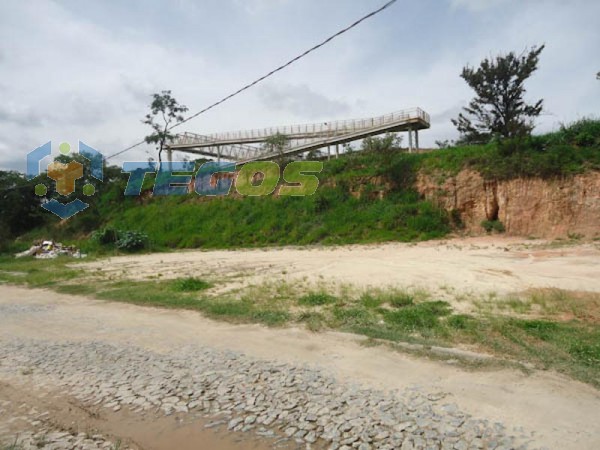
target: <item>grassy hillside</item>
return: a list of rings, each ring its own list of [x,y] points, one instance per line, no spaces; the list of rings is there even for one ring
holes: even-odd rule
[[[431,171],[451,175],[465,168],[477,170],[487,179],[508,179],[518,177],[565,177],[588,170],[600,170],[600,120],[583,120],[553,133],[517,141],[492,142],[486,145],[455,147],[422,154],[410,154],[394,149],[388,151],[351,153],[325,163],[320,186],[315,195],[303,198],[281,198],[274,196],[255,198],[226,197],[208,200],[195,194],[178,197],[123,197],[126,180],[118,168],[110,168],[110,181],[99,186],[90,209],[64,223],[48,215],[46,224],[33,230],[23,237],[20,246],[27,246],[33,237],[43,237],[77,242],[85,249],[99,249],[98,242],[89,239],[91,232],[107,228],[138,231],[147,235],[152,248],[220,248],[324,243],[335,244],[422,240],[442,237],[452,230],[453,222],[447,213],[420,198],[412,186],[418,171]],[[150,187],[153,180],[148,178],[145,185]]]
[[[277,244],[308,244],[320,242],[329,244],[397,240],[403,241],[429,239],[442,236],[449,231],[448,221],[444,212],[419,199],[418,195],[411,191],[395,193],[382,201],[360,200],[350,197],[347,191],[341,188],[324,187],[314,196],[304,198],[276,197],[242,198],[222,198],[200,203],[195,197],[185,199],[167,198],[152,201],[143,207],[129,208],[110,221],[118,229],[138,229],[147,233],[159,246],[178,247],[232,247]]]

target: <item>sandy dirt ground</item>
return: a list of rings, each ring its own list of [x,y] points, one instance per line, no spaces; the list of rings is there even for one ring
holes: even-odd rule
[[[417,244],[390,243],[382,245],[292,248],[222,251],[188,251],[132,256],[122,256],[82,265],[93,271],[102,271],[106,274],[135,279],[147,279],[159,276],[164,279],[192,276],[223,280],[228,288],[279,280],[354,285],[358,287],[386,287],[423,288],[445,297],[449,291],[456,293],[495,293],[501,295],[533,288],[554,288],[595,292],[600,292],[600,244],[594,243],[566,246],[535,240],[530,241],[514,238],[478,237],[443,241],[430,241]]]
[[[533,434],[533,446],[557,449],[600,449],[600,392],[589,386],[550,372],[526,374],[511,369],[471,371],[448,363],[412,356],[381,347],[366,347],[361,337],[335,332],[314,333],[298,328],[270,329],[255,325],[235,325],[211,321],[194,312],[154,309],[59,294],[49,291],[0,286],[0,304],[7,311],[18,311],[19,306],[27,307],[24,312],[1,318],[0,340],[28,339],[51,342],[105,342],[114,345],[132,345],[165,355],[189,344],[242,353],[251,357],[297,365],[308,365],[325,371],[342,382],[351,382],[386,391],[416,388],[444,397],[472,416],[502,423],[509,427],[522,427]],[[475,238],[438,242],[326,248],[225,251],[191,251],[120,257],[83,264],[87,269],[121,277],[144,279],[161,275],[164,279],[191,275],[216,280],[226,280],[228,288],[276,280],[322,282],[354,285],[358,287],[377,286],[426,288],[435,292],[508,293],[533,288],[553,288],[600,292],[600,250],[596,243],[568,246],[506,238]],[[24,380],[1,380],[0,396],[17,396]],[[124,431],[115,424],[129,423],[117,416],[104,419],[105,433],[112,437]],[[132,441],[138,440],[148,422],[140,425],[131,418]],[[169,428],[169,419],[159,419],[150,429]],[[224,441],[214,448],[243,448]],[[39,409],[45,407],[36,403],[37,395],[26,400]]]
[[[0,329],[0,341],[17,338],[43,340],[50,342],[73,341],[97,341],[138,346],[160,352],[168,352],[190,343],[241,352],[249,356],[297,364],[307,364],[321,368],[341,380],[349,380],[371,387],[388,390],[414,386],[443,395],[473,416],[501,422],[508,426],[521,427],[534,432],[534,445],[560,449],[600,449],[600,423],[597,418],[600,407],[600,393],[591,387],[556,374],[540,372],[530,375],[510,370],[490,371],[469,371],[440,362],[416,358],[380,347],[370,348],[361,345],[361,338],[341,333],[313,333],[298,329],[268,329],[258,326],[225,324],[211,321],[194,312],[164,310],[90,300],[82,297],[67,296],[48,291],[2,286],[0,290],[0,305],[35,305],[35,312],[15,315],[12,320],[4,320]]]

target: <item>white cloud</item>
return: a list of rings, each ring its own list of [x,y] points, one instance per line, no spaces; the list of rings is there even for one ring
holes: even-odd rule
[[[146,111],[151,93],[172,86],[176,96],[196,84],[205,95],[209,89],[199,84],[196,77],[202,77],[206,65],[203,59],[184,50],[176,52],[165,46],[141,39],[121,40],[105,29],[76,17],[52,2],[4,4],[0,24],[0,44],[6,57],[2,81],[11,88],[3,93],[3,104],[0,113],[0,140],[4,140],[4,146],[13,149],[13,154],[0,156],[13,162],[15,152],[23,155],[47,140],[75,142],[81,139],[109,154],[139,140],[146,132],[140,121]],[[132,152],[130,157],[146,157],[143,150]],[[183,70],[173,70],[177,66]]]
[[[77,3],[38,0],[30,2],[0,2],[0,168],[13,167],[28,151],[49,140],[75,142],[80,138],[108,155],[140,140],[148,132],[141,123],[152,93],[171,88],[175,97],[195,112],[274,68],[371,9],[362,2],[307,0],[301,3],[287,0],[230,0],[197,2],[182,0],[175,4],[154,0],[143,11],[128,3],[117,3],[121,15],[113,20],[115,4],[105,3],[88,13],[86,8],[72,9]],[[323,120],[379,115],[417,105],[432,114],[432,128],[421,134],[421,144],[432,147],[435,140],[457,137],[449,120],[473,95],[459,75],[464,64],[476,65],[484,57],[546,42],[539,70],[528,83],[529,99],[544,98],[549,115],[540,119],[540,130],[550,129],[557,123],[596,113],[600,98],[600,82],[594,78],[600,67],[594,57],[600,47],[597,19],[600,15],[600,3],[589,1],[561,2],[553,0],[551,9],[540,0],[450,0],[446,1],[395,6],[252,89],[182,126],[180,130],[204,133]],[[146,159],[146,146],[127,153],[126,159]]]
[[[286,111],[303,118],[320,118],[334,116],[341,114],[347,114],[350,110],[350,106],[343,101],[331,99],[324,95],[314,91],[308,86],[304,84],[299,85],[285,84],[269,84],[262,87],[259,91],[259,96],[266,106],[276,111]]]
[[[475,12],[480,12],[492,8],[503,6],[509,6],[510,4],[515,2],[515,0],[450,0],[450,3],[453,8],[464,9]],[[528,0],[520,0],[523,2]]]
[[[260,14],[273,9],[278,8],[284,5],[291,0],[235,0],[235,5],[239,8],[241,8],[248,13],[253,15]]]

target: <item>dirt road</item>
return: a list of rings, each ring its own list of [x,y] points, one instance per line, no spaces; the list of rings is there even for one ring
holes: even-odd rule
[[[133,448],[266,448],[275,445],[345,448],[443,448],[523,448],[600,449],[600,393],[588,386],[551,373],[525,374],[513,371],[467,371],[451,364],[415,358],[383,348],[362,346],[360,338],[339,333],[313,333],[297,329],[270,329],[213,322],[194,312],[163,310],[97,301],[45,291],[0,286],[0,436],[7,437],[18,428],[17,411],[24,428],[54,427],[70,432],[66,442],[88,439],[89,448],[107,448],[117,440]],[[523,266],[512,278],[526,283],[535,276],[550,278],[538,269],[525,276],[529,256],[506,258]],[[591,257],[583,253],[571,259],[585,265],[577,272],[578,282],[592,284],[593,267],[585,266]],[[199,266],[211,261],[217,268],[224,257],[203,253],[183,253],[182,258],[195,258]],[[562,262],[552,277],[566,280],[570,271]],[[440,255],[438,261],[448,261],[447,251],[425,246],[430,255]],[[497,258],[481,255],[475,258],[492,268],[498,266]],[[323,272],[333,270],[331,264],[318,260]],[[67,409],[52,407],[56,395]],[[128,258],[129,264],[147,267],[135,258]],[[294,268],[304,267],[313,257],[307,257]],[[149,258],[167,260],[174,256],[154,255]],[[506,285],[501,275],[493,286]],[[92,429],[97,441],[85,433]],[[398,273],[398,267],[390,267],[390,273]],[[262,255],[260,251],[240,254]],[[277,250],[269,258],[278,258]]]

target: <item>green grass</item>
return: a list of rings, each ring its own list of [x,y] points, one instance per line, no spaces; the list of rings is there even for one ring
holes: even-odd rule
[[[469,315],[463,314],[454,314],[447,318],[446,325],[452,330],[462,331],[467,332],[473,333],[476,329],[477,325],[477,319]]]
[[[19,436],[17,435],[11,443],[0,443],[0,450],[22,450],[24,447],[20,444],[18,444]]]
[[[325,305],[334,303],[338,300],[335,296],[322,292],[315,293],[311,293],[303,296],[298,299],[298,304],[305,306],[314,306]]]
[[[54,286],[66,281],[75,279],[80,275],[80,271],[69,267],[68,264],[73,262],[73,258],[61,257],[51,260],[37,260],[30,258],[15,259],[13,256],[0,256],[0,282],[9,282],[15,284],[24,284],[33,287],[49,287]]]
[[[72,295],[92,296],[98,291],[97,287],[93,284],[80,283],[76,284],[64,284],[55,286],[54,290],[61,293]]]
[[[173,282],[173,286],[174,290],[182,292],[194,292],[208,289],[213,286],[209,282],[196,278],[191,277],[189,278],[178,279]]]
[[[549,134],[534,136],[524,139],[495,142],[486,145],[464,146],[441,150],[420,160],[420,168],[429,172],[437,171],[449,174],[455,174],[466,167],[479,172],[488,180],[507,180],[517,178],[539,177],[545,179],[567,177],[590,170],[600,170],[600,120],[583,119]]]
[[[506,319],[496,325],[498,332],[507,340],[517,346],[516,352],[521,358],[533,360],[539,368],[546,369],[552,368],[572,375],[580,379],[590,382],[596,386],[600,386],[600,328],[573,321],[565,323],[558,323],[544,320]]]
[[[419,173],[433,174],[441,182],[462,170],[468,169],[478,172],[487,180],[503,180],[533,177],[548,179],[567,177],[590,170],[600,170],[600,120],[584,119],[552,133],[523,139],[494,142],[484,145],[460,146],[423,154],[409,154],[401,151],[379,152],[355,152],[327,162],[320,176],[321,184],[314,195],[307,197],[284,197],[271,196],[256,198],[231,196],[209,199],[193,195],[173,197],[150,197],[153,176],[146,177],[143,199],[122,196],[127,177],[116,167],[106,168],[111,174],[111,182],[100,185],[89,210],[64,223],[48,215],[44,224],[30,231],[18,242],[0,246],[7,251],[22,249],[35,238],[52,238],[66,243],[79,245],[84,251],[108,255],[119,251],[112,246],[102,245],[89,237],[91,232],[108,227],[148,235],[148,248],[153,251],[171,248],[222,248],[318,244],[328,245],[393,241],[415,241],[440,238],[460,227],[460,218],[425,201],[415,190],[415,182]],[[500,223],[484,223],[487,229],[501,231]]]
[[[389,153],[385,154],[357,152],[339,160],[328,161],[325,165],[324,180],[334,178],[337,184],[344,184],[353,187],[373,178],[382,177],[401,189],[413,186],[417,172],[438,173],[442,180],[465,169],[470,169],[478,172],[487,180],[498,180],[537,177],[546,179],[570,176],[590,170],[600,170],[600,120],[582,119],[553,133],[517,140],[490,143],[485,145],[471,145],[459,146],[424,154]]]
[[[540,318],[554,320],[559,316],[562,320],[573,319],[588,323],[600,323],[600,294],[592,292],[579,292],[565,291],[560,289],[547,288],[543,289],[533,289],[520,293],[501,298],[489,298],[485,300],[475,302],[479,312],[488,315],[515,313],[521,315],[533,314]]]
[[[409,304],[393,312],[386,312],[384,316],[387,323],[409,332],[417,332],[425,334],[440,328],[440,318],[448,315],[452,312],[447,302],[435,301],[416,304]]]
[[[0,280],[11,283],[50,288],[59,292],[153,307],[196,310],[211,318],[239,323],[258,323],[270,326],[281,326],[294,323],[302,324],[312,331],[340,330],[388,341],[452,347],[459,345],[490,353],[508,360],[529,363],[540,369],[553,369],[598,387],[600,382],[600,296],[594,293],[575,293],[552,289],[529,291],[521,295],[504,298],[492,295],[472,304],[480,308],[473,314],[456,313],[448,302],[437,300],[423,290],[371,289],[360,292],[344,287],[332,288],[322,285],[313,290],[300,284],[266,283],[219,295],[211,295],[209,288],[220,283],[194,278],[140,281],[108,279],[102,275],[69,267],[71,260],[21,260],[0,258]]]
[[[371,294],[367,291],[360,296],[359,300],[362,306],[366,308],[376,308],[381,306],[386,300],[380,296]]]
[[[144,306],[153,306],[166,308],[187,309],[199,311],[212,318],[223,319],[235,322],[261,323],[270,326],[281,325],[289,321],[290,316],[287,311],[266,306],[261,306],[245,299],[236,299],[218,298],[198,296],[196,291],[182,291],[172,289],[178,282],[160,281],[124,281],[109,284],[95,293],[95,297],[100,299],[131,303]]]
[[[100,299],[120,301],[142,305],[157,306],[169,308],[199,309],[199,300],[193,296],[182,293],[176,293],[169,282],[149,281],[122,281],[113,283],[102,283],[96,292],[95,297]]]
[[[399,293],[392,296],[389,300],[390,305],[397,308],[405,307],[414,303],[414,296],[408,293]]]
[[[423,291],[373,290],[356,294],[355,298],[338,298],[337,302],[318,306],[318,312],[310,308],[302,312],[297,319],[311,329],[337,329],[389,341],[444,346],[466,345],[497,356],[520,362],[529,362],[539,369],[554,369],[600,388],[600,328],[597,324],[600,301],[597,295],[586,295],[556,290],[535,291],[527,293],[521,299],[511,298],[501,307],[513,308],[520,314],[531,313],[533,304],[537,312],[549,315],[547,319],[516,318],[509,315],[496,315],[488,311],[480,315],[455,313],[447,302],[433,300]],[[574,320],[558,321],[556,317],[562,317],[566,311],[573,316]],[[493,299],[502,305],[503,299]]]
[[[149,235],[154,246],[161,248],[223,248],[286,245],[366,243],[372,242],[425,240],[443,237],[450,231],[449,220],[446,213],[423,199],[414,191],[393,192],[386,199],[366,201],[352,197],[345,188],[321,186],[315,195],[308,197],[215,198],[207,202],[196,196],[157,198],[150,201],[143,208],[133,207],[122,211],[111,219],[111,225],[120,229],[138,230]]]

